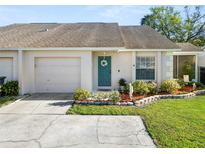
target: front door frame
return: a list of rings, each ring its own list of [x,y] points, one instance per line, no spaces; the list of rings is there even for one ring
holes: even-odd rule
[[[98,90],[102,89],[103,91],[103,89],[110,90],[112,89],[112,55],[105,55],[105,58],[106,57],[110,57],[111,58],[110,67],[110,72],[111,70],[110,75],[110,86],[99,86],[99,79],[98,81],[99,77],[98,75],[97,76],[97,86]],[[98,73],[99,69],[98,65],[99,63],[98,64],[99,57],[103,57],[104,55],[98,55],[97,57],[97,75]]]

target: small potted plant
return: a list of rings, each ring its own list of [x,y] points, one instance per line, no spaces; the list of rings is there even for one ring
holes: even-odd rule
[[[122,91],[123,91],[125,86],[126,86],[126,80],[122,78],[121,78],[118,83],[119,83],[119,90]]]

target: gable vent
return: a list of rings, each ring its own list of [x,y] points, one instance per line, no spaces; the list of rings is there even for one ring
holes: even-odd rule
[[[47,29],[43,29],[38,32],[46,32],[50,30]]]

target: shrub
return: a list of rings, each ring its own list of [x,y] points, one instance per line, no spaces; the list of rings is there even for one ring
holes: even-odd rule
[[[124,92],[125,93],[129,93],[129,84],[126,84],[124,87],[123,93]]]
[[[133,89],[134,93],[142,94],[143,95],[149,93],[149,90],[146,82],[142,81],[135,81],[133,84]]]
[[[87,98],[91,97],[91,93],[87,90],[85,89],[79,88],[77,89],[76,89],[73,96],[74,100],[80,100],[89,99]]]
[[[95,99],[100,100],[110,100],[115,103],[119,101],[120,101],[121,97],[120,98],[120,93],[117,91],[113,91],[111,92],[97,92],[94,96]]]
[[[122,78],[121,78],[118,83],[119,83],[119,86],[126,86],[126,80]]]
[[[176,80],[179,85],[180,85],[181,89],[185,87],[186,83],[185,84],[184,80],[180,79],[178,79]]]
[[[121,100],[120,93],[117,91],[113,91],[109,93],[109,100],[110,100],[115,103]]]
[[[162,82],[161,86],[161,90],[165,92],[167,92],[171,94],[175,94],[177,90],[181,88],[177,81],[175,80],[166,80]]]
[[[157,84],[155,82],[151,81],[150,80],[147,84],[148,89],[150,94],[156,94],[157,92]]]
[[[202,89],[205,88],[205,85],[201,84],[203,83],[198,82],[190,82],[189,81],[188,86],[193,86],[194,83],[195,83],[195,84],[198,89]]]
[[[18,81],[8,81],[6,84],[2,85],[1,90],[2,95],[11,96],[15,96],[19,94],[19,90]]]
[[[205,88],[205,85],[204,84],[199,82],[195,82],[197,88],[201,88],[201,89]]]
[[[102,100],[109,99],[109,92],[97,92],[94,96],[94,98],[98,100]]]

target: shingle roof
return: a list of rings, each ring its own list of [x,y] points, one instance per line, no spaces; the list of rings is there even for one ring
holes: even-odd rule
[[[145,49],[175,49],[179,48],[176,44],[171,41],[164,36],[157,32],[153,29],[147,26],[122,26],[120,27],[125,44],[126,48],[130,48]]]
[[[194,45],[190,43],[176,43],[181,49],[183,51],[203,51],[201,48]]]
[[[144,26],[120,26],[116,23],[61,23],[63,24],[55,23],[34,23],[32,24],[15,24],[3,27],[0,27],[0,48],[36,48],[69,47],[123,47],[131,49],[135,48],[140,49],[177,49],[178,47],[172,42],[151,28]]]

